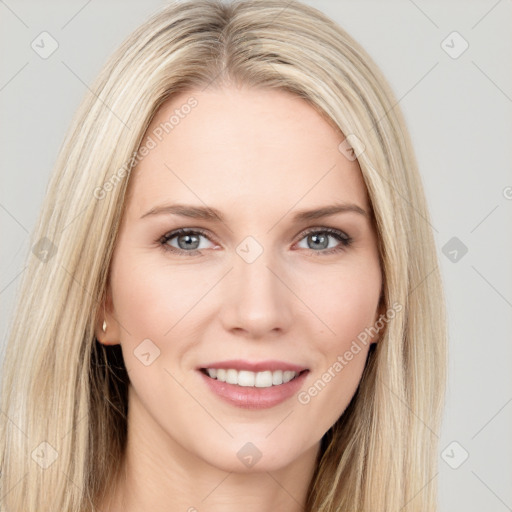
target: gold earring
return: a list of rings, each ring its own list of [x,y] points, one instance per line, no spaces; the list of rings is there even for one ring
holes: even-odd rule
[[[102,329],[104,333],[106,332],[107,324],[105,320],[103,322]]]

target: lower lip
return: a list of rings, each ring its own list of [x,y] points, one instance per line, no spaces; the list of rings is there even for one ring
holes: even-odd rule
[[[245,387],[218,381],[199,371],[209,388],[222,399],[234,406],[246,409],[264,409],[276,406],[288,399],[298,392],[302,385],[309,371],[305,371],[297,377],[286,383],[265,388],[251,387]]]

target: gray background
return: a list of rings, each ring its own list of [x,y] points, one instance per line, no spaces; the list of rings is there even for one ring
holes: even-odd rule
[[[512,346],[510,339],[512,312],[512,175],[511,171],[512,154],[512,61],[511,0],[449,1],[406,0],[386,1],[306,1],[335,19],[367,49],[388,78],[404,112],[413,139],[430,207],[448,305],[450,360],[446,412],[440,437],[439,472],[431,477],[438,478],[440,489],[440,511],[491,512],[512,511]],[[45,193],[48,178],[72,115],[100,67],[127,34],[164,3],[160,1],[78,1],[42,2],[18,0],[0,1],[0,221],[2,240],[0,247],[0,349],[4,350],[7,325],[29,244],[28,237]],[[53,54],[44,60],[30,46],[43,30],[49,32],[59,45]],[[463,41],[452,35],[456,30],[470,46],[457,59],[452,57],[463,48]],[[428,418],[417,418],[428,426]]]

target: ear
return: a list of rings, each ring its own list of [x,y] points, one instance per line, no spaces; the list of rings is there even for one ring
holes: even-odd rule
[[[373,324],[370,330],[371,334],[370,343],[371,344],[377,343],[381,338],[386,329],[386,306],[385,301],[383,293],[380,298]]]
[[[115,345],[120,343],[120,332],[119,325],[115,318],[112,297],[110,289],[110,286],[108,286],[104,299],[101,301],[97,311],[96,319],[95,332],[96,339],[101,343],[105,345]]]

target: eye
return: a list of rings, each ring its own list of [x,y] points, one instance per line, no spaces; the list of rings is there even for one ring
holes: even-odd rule
[[[303,238],[301,240],[306,240],[307,249],[312,249],[313,253],[317,253],[318,256],[332,254],[345,250],[350,246],[353,241],[351,237],[342,231],[332,228],[323,227],[325,228],[313,228],[301,234]],[[334,239],[340,243],[336,246],[331,246],[329,239]]]
[[[304,247],[310,250],[317,255],[326,255],[339,252],[344,250],[350,246],[352,242],[352,238],[342,231],[332,228],[325,227],[321,228],[314,228],[302,233],[301,241],[305,239],[311,240],[311,244],[307,243],[308,247]],[[195,229],[180,228],[169,233],[160,238],[159,243],[164,250],[173,252],[181,256],[188,255],[201,255],[201,249],[207,249],[208,247],[201,247],[201,237],[210,240],[205,231]],[[330,239],[334,239],[338,241],[338,245],[333,247],[330,243]],[[175,242],[177,246],[170,243]]]
[[[201,237],[208,238],[202,230],[180,228],[163,236],[159,241],[163,249],[182,255],[185,253],[194,255],[202,252],[198,249],[205,249],[209,247],[201,247],[200,240]],[[177,247],[169,243],[175,239],[176,239]]]

